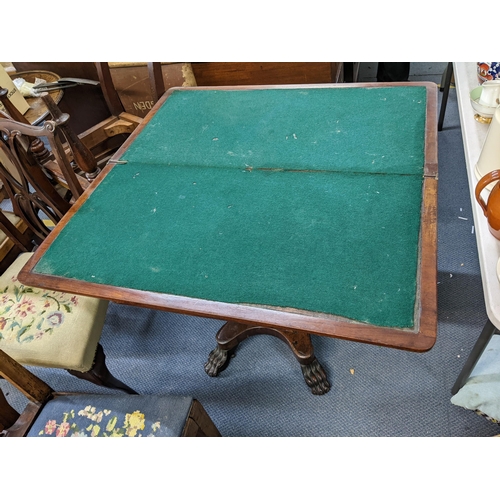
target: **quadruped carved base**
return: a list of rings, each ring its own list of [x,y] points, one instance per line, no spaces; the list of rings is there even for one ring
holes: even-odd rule
[[[247,325],[228,321],[218,332],[216,336],[217,346],[210,354],[207,362],[204,367],[207,374],[214,378],[227,367],[240,342],[253,335],[265,334],[274,336],[286,342],[300,364],[305,381],[314,395],[321,395],[327,393],[331,387],[324,370],[314,355],[310,334],[290,329],[280,329]]]

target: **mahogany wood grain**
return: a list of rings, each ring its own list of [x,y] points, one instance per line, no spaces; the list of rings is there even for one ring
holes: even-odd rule
[[[10,426],[4,430],[3,437],[24,437],[29,431],[32,425],[41,411],[43,407],[43,403],[33,402],[29,402],[17,420]]]
[[[191,64],[198,86],[254,85],[312,84],[319,83],[338,83],[343,63],[329,62],[198,62]]]
[[[112,115],[116,116],[125,111],[113,83],[109,66],[107,62],[95,62],[96,67],[103,94],[109,109]]]
[[[25,395],[31,401],[37,403],[43,403],[52,395],[53,389],[47,384],[34,375],[16,361],[1,350],[0,351],[0,375]]]
[[[30,233],[25,232],[26,225],[21,219],[19,226],[12,224],[2,210],[0,208],[0,229],[12,242],[14,244],[19,247],[19,251],[26,252],[33,250],[34,244],[31,240]]]
[[[76,202],[58,225],[41,245],[19,275],[20,281],[29,285],[106,299],[119,303],[224,320],[265,327],[288,329],[324,336],[419,352],[427,351],[435,344],[437,332],[437,129],[437,85],[429,82],[399,82],[395,83],[361,83],[339,84],[241,86],[237,87],[232,86],[218,87],[218,90],[243,90],[257,88],[316,88],[357,87],[364,88],[390,86],[425,86],[427,90],[427,106],[425,140],[425,158],[421,226],[419,248],[420,260],[417,284],[418,288],[415,327],[411,329],[380,327],[348,320],[337,316],[301,310],[253,305],[224,303],[194,298],[149,292],[98,284],[53,276],[37,274],[32,270],[66,224],[102,181],[151,119],[156,111],[174,90],[191,91],[187,89],[169,89],[116,153],[93,184]],[[201,90],[210,87],[196,87]]]
[[[8,402],[0,388],[0,432],[7,428],[12,427],[18,419],[20,415]]]
[[[63,133],[72,152],[74,160],[80,169],[86,173],[88,179],[93,179],[99,172],[96,160],[94,156],[88,148],[83,143],[69,124],[69,115],[62,113],[53,100],[49,93],[43,93],[41,97],[53,119]]]
[[[182,437],[221,437],[221,434],[204,408],[198,400],[194,399],[192,404],[182,433]]]
[[[161,63],[157,62],[148,62],[147,67],[148,67],[149,79],[152,97],[154,102],[156,103],[165,91],[165,86],[163,78]]]
[[[56,132],[56,123],[49,120],[45,122],[43,126],[33,126],[11,120],[0,120],[0,126],[4,139],[1,145],[3,151],[9,159],[15,172],[11,171],[0,164],[0,177],[12,203],[13,211],[22,218],[40,241],[50,232],[43,221],[42,216],[47,218],[56,223],[68,211],[71,205],[66,199],[61,196],[47,174],[54,162],[60,170],[74,198],[78,198],[83,190],[71,166]],[[43,145],[41,137],[46,138],[51,146],[51,154],[49,159],[41,166],[33,147],[36,141]],[[26,143],[31,144],[27,148]],[[39,213],[43,212],[44,216]]]

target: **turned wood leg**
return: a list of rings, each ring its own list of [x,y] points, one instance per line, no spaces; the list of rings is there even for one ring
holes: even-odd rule
[[[287,343],[300,364],[305,382],[310,387],[313,394],[320,395],[327,393],[330,388],[326,373],[314,355],[310,334],[290,329],[280,329],[246,325],[232,322],[227,322],[218,332],[216,336],[217,346],[210,354],[205,367],[206,373],[210,376],[215,377],[228,366],[230,360],[233,356],[239,343],[251,336],[265,334],[274,336]]]
[[[105,360],[105,355],[102,346],[98,344],[92,368],[86,372],[81,372],[73,370],[67,370],[70,374],[82,379],[89,381],[97,385],[121,390],[129,394],[138,394],[138,393],[112,375],[106,365]]]

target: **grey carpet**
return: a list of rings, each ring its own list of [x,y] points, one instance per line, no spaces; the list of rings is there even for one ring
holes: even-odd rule
[[[420,354],[320,337],[313,338],[316,355],[327,371],[332,387],[327,395],[313,396],[304,383],[299,365],[285,344],[276,338],[264,336],[249,338],[241,344],[229,367],[216,378],[207,377],[202,367],[215,344],[215,333],[224,322],[170,313],[111,304],[102,338],[110,371],[142,394],[187,394],[200,400],[224,436],[491,436],[499,433],[499,427],[476,414],[450,404],[450,390],[486,320],[475,240],[455,90],[451,89],[443,131],[439,133],[438,280],[439,321],[437,342],[431,351]],[[105,393],[110,391],[77,379],[63,371],[32,368],[34,372],[57,390]],[[16,390],[8,389],[8,398],[19,408],[23,402]],[[5,381],[0,381],[1,388],[7,387]]]

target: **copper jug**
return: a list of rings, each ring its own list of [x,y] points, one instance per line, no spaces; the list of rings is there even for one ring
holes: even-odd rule
[[[500,240],[500,183],[496,182],[489,195],[487,203],[481,198],[481,193],[486,186],[492,182],[500,180],[500,170],[493,170],[482,177],[476,186],[475,193],[476,199],[483,210],[484,214],[487,218],[489,229],[492,235],[496,238]]]

